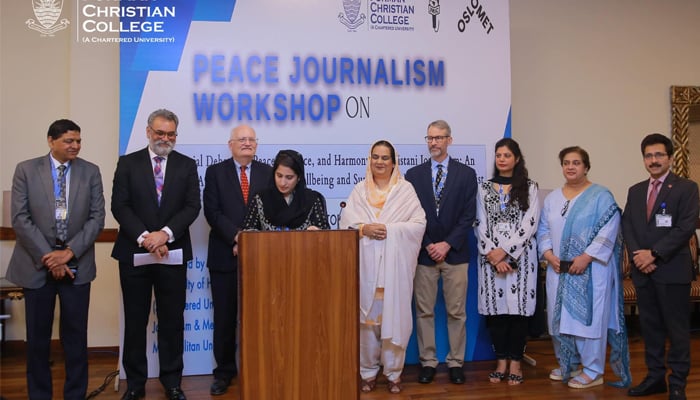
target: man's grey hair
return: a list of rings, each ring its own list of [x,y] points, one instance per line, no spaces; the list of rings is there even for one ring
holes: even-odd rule
[[[179,120],[176,114],[169,110],[165,109],[159,109],[154,111],[149,115],[148,120],[148,126],[152,125],[154,119],[160,117],[165,119],[169,121],[173,121],[175,123],[176,129],[179,123]]]
[[[428,130],[432,127],[434,127],[438,129],[445,130],[447,136],[451,136],[451,129],[449,125],[446,121],[442,120],[438,120],[431,122],[428,126]]]

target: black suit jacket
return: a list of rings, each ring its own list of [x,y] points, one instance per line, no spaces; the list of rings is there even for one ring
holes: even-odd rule
[[[418,260],[421,265],[435,265],[434,261],[429,256],[425,247],[431,243],[445,241],[450,244],[451,248],[445,260],[449,264],[467,263],[469,259],[469,252],[467,234],[472,228],[476,213],[476,200],[477,186],[476,175],[473,169],[451,158],[449,158],[447,177],[444,185],[439,216],[436,210],[431,169],[431,159],[406,171],[405,177],[414,187],[423,208],[426,214],[427,224]]]
[[[119,233],[112,252],[112,257],[124,263],[133,263],[133,254],[148,252],[137,244],[137,238],[145,231],[157,231],[166,226],[173,231],[174,241],[167,244],[169,249],[183,249],[183,258],[186,262],[192,259],[192,248],[190,238],[189,227],[198,215],[201,206],[197,168],[193,159],[175,151],[168,155],[160,207],[158,204],[153,169],[148,149],[143,149],[120,157],[114,177],[111,205],[111,211],[120,225]]]
[[[629,189],[626,206],[623,215],[623,233],[628,253],[631,259],[634,251],[641,249],[652,249],[658,252],[659,257],[656,261],[657,270],[650,274],[641,273],[635,266],[631,268],[633,282],[638,286],[642,285],[649,279],[666,284],[686,284],[691,282],[694,274],[688,242],[695,230],[699,209],[698,187],[696,183],[670,173],[660,188],[650,220],[646,221],[646,205],[649,180],[645,180],[636,184]],[[661,204],[665,204],[666,213],[672,217],[672,227],[656,227],[655,214],[661,213]]]
[[[203,200],[204,214],[211,228],[209,235],[207,264],[210,270],[217,271],[233,271],[237,261],[232,252],[235,236],[242,228],[242,224],[247,209],[243,197],[237,170],[233,159],[231,158],[210,166],[206,170]],[[250,165],[249,184],[249,201],[253,198],[254,194],[266,188],[272,181],[272,168],[268,165],[254,160]]]

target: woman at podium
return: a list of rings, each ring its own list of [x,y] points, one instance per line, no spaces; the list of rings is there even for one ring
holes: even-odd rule
[[[403,179],[399,170],[397,154],[392,144],[382,139],[371,146],[365,180],[355,186],[341,215],[340,229],[358,229],[360,236],[360,367],[362,392],[371,392],[375,387],[380,364],[388,381],[388,390],[392,393],[400,393],[401,374],[403,369],[406,349],[412,330],[411,301],[416,262],[426,224],[425,214],[412,185]]]
[[[294,150],[282,150],[277,153],[273,166],[273,177],[275,185],[254,195],[248,205],[248,211],[243,224],[244,230],[301,230],[330,229],[328,221],[325,198],[319,193],[306,187],[303,158],[301,154]]]

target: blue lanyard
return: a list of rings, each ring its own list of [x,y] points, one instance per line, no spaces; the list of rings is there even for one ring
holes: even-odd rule
[[[508,193],[504,193],[502,184],[499,184],[499,192],[500,207],[501,211],[505,211],[510,200],[510,194]]]

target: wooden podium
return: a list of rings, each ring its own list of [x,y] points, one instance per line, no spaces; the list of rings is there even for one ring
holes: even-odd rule
[[[359,254],[357,230],[326,230],[322,231],[290,231],[242,232],[239,238],[240,348],[240,380],[241,400],[332,400],[359,399]]]

